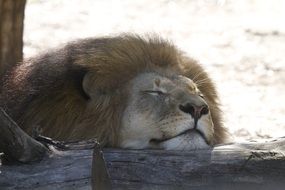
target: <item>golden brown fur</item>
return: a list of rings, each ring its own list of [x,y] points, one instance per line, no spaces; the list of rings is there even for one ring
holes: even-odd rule
[[[187,57],[169,42],[156,37],[144,38],[133,35],[123,35],[117,37],[88,39],[76,41],[68,44],[64,47],[27,60],[13,70],[5,77],[1,95],[0,104],[18,123],[23,129],[30,133],[33,127],[40,126],[44,135],[60,140],[74,140],[92,138],[96,137],[103,145],[116,146],[118,130],[120,129],[122,114],[127,103],[126,84],[137,75],[143,72],[174,73],[188,77],[196,83],[208,102],[215,130],[214,137],[215,144],[223,141],[225,137],[225,130],[222,126],[221,115],[219,107],[217,93],[213,84],[204,70],[197,62]]]

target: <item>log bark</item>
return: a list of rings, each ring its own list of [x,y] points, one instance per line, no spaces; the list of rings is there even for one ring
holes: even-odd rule
[[[23,26],[25,6],[26,0],[0,0],[0,78],[5,71],[17,63],[22,61],[23,53],[22,49],[23,47]]]
[[[265,143],[251,142],[239,144],[231,144],[219,146],[208,150],[184,151],[140,150],[104,149],[104,154],[112,184],[112,189],[202,189],[264,189],[284,189],[285,181],[285,137]],[[91,189],[92,144],[84,149],[77,148],[73,150],[72,146],[68,151],[58,151],[48,157],[44,158],[41,162],[30,165],[4,165],[0,166],[0,183],[1,189]]]

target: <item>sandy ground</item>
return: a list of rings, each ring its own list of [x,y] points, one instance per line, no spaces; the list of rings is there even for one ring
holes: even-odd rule
[[[279,0],[237,0],[179,0],[175,1],[165,0],[156,1],[150,0],[139,1],[133,0],[100,0],[31,0],[27,3],[24,38],[25,44],[24,51],[25,57],[29,57],[42,51],[73,39],[114,34],[125,32],[134,32],[142,34],[155,32],[166,38],[171,39],[177,46],[202,63],[215,81],[219,90],[225,115],[225,124],[236,140],[243,140],[285,136],[285,12],[285,1]]]

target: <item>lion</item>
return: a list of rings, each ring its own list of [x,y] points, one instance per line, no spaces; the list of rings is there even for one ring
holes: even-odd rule
[[[143,37],[135,34],[124,34],[119,36],[82,39],[68,43],[64,46],[44,53],[24,61],[13,69],[4,77],[0,105],[19,125],[25,131],[31,135],[35,127],[40,127],[42,134],[57,140],[74,141],[97,138],[102,146],[136,149],[144,149],[148,148],[172,150],[188,150],[206,148],[224,142],[227,136],[227,131],[223,126],[218,94],[213,82],[200,64],[180,50],[171,42],[156,36]]]

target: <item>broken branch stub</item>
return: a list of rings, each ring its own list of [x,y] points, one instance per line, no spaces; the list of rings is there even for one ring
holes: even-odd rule
[[[92,179],[91,177],[92,190],[100,190],[102,189],[107,190],[111,190],[111,182],[109,174],[106,166],[105,161],[101,147],[100,147],[99,143],[96,143],[93,152],[92,171]]]
[[[0,110],[0,151],[3,151],[6,158],[10,160],[17,161],[25,163],[35,161],[41,160],[48,152],[48,148],[47,148],[42,144],[31,137],[22,130],[8,115],[1,107]]]

